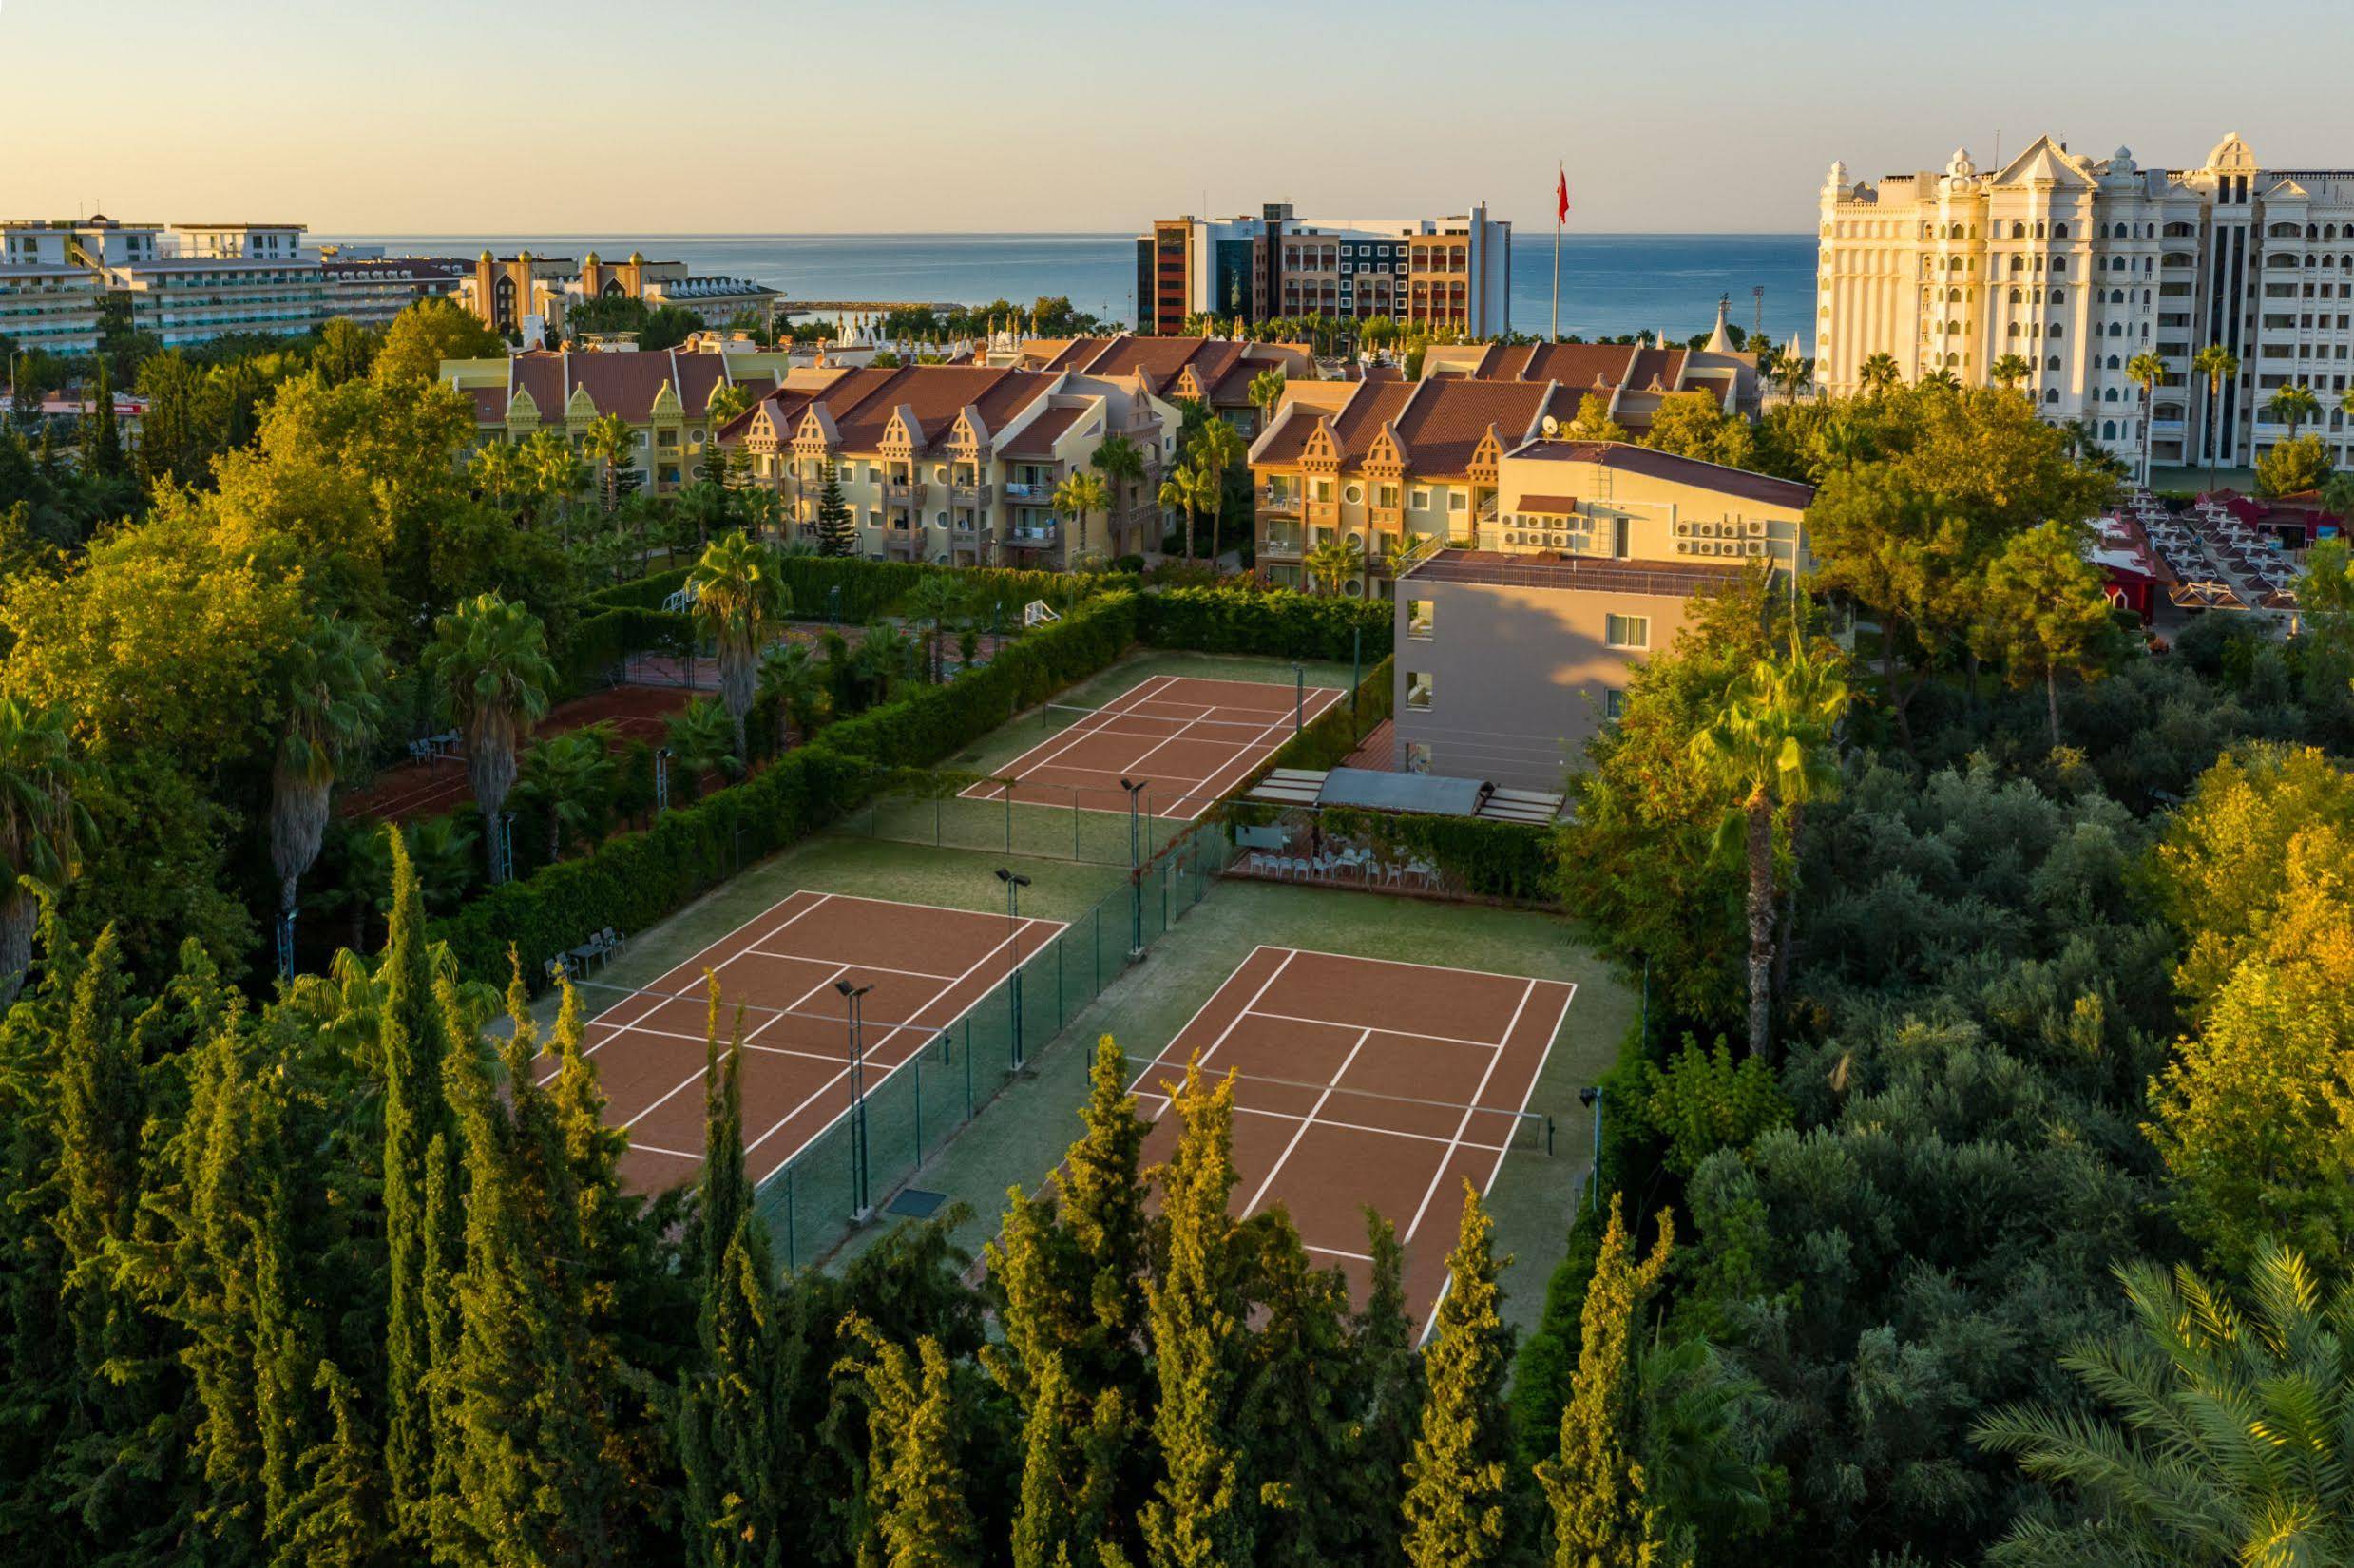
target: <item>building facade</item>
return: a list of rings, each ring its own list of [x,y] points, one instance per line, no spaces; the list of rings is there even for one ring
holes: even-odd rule
[[[1511,224],[1489,218],[1483,203],[1455,217],[1420,220],[1300,220],[1290,203],[1268,203],[1257,218],[1203,219],[1191,216],[1157,221],[1136,240],[1138,331],[1147,334],[1176,334],[1195,315],[1251,320],[1309,315],[1360,318],[1382,316],[1481,337],[1509,333]]]
[[[536,256],[526,250],[507,258],[484,251],[457,288],[460,303],[497,332],[534,337],[546,332],[563,333],[568,309],[587,299],[617,298],[641,299],[650,306],[672,304],[696,312],[710,326],[724,327],[742,315],[756,317],[763,326],[773,325],[781,291],[742,278],[693,276],[684,261],[651,261],[636,251],[621,262],[607,262],[593,249],[579,258]]]
[[[1618,443],[1540,439],[1502,454],[1495,468],[1496,517],[1468,547],[1445,549],[1408,563],[1396,580],[1395,765],[1403,770],[1478,778],[1509,788],[1558,791],[1591,736],[1619,712],[1632,672],[1647,656],[1671,646],[1693,617],[1692,599],[1763,566],[1780,572],[1808,565],[1803,523],[1812,490],[1798,484]]]
[[[1521,382],[1554,381],[1575,395],[1580,408],[1588,394],[1598,397],[1607,416],[1636,437],[1647,433],[1661,404],[1670,396],[1702,393],[1729,413],[1755,417],[1762,404],[1755,354],[1732,350],[1721,313],[1715,336],[1699,350],[1611,344],[1523,343],[1433,344],[1425,351],[1422,378]]]
[[[746,406],[772,392],[787,367],[782,354],[696,354],[673,350],[655,352],[530,352],[494,358],[443,361],[439,378],[472,403],[478,446],[490,441],[526,442],[544,430],[562,433],[583,459],[594,463],[583,442],[589,424],[604,414],[619,414],[637,435],[634,455],[626,466],[631,488],[663,495],[718,474],[714,406],[724,389],[736,388]]]
[[[196,345],[231,333],[294,336],[312,331],[337,312],[317,253],[303,246],[303,225],[277,223],[125,224],[102,215],[83,220],[0,223],[0,258],[7,269],[78,270],[89,279],[86,288],[70,288],[53,277],[44,287],[59,294],[89,296],[91,323],[83,353],[96,349],[98,311],[109,296],[126,306],[133,330],[155,335],[167,348]],[[83,341],[78,323],[52,321],[59,341]],[[81,307],[47,297],[34,302],[70,317]]]
[[[1261,411],[1251,395],[1254,381],[1264,373],[1277,371],[1288,380],[1312,380],[1318,373],[1314,358],[1303,346],[1194,336],[1120,335],[1117,336],[1019,340],[982,352],[984,363],[1049,372],[1068,371],[1088,376],[1139,378],[1151,394],[1167,402],[1198,401],[1228,422],[1246,439],[1255,436],[1262,423]]]
[[[1157,500],[1160,475],[1175,459],[1181,413],[1138,379],[971,365],[796,369],[755,408],[721,432],[721,443],[749,452],[755,482],[774,489],[794,537],[814,541],[820,505],[830,473],[855,526],[860,553],[874,559],[1065,568],[1158,549],[1168,522]],[[1130,440],[1142,459],[1143,476],[1123,487],[1106,477],[1109,509],[1081,517],[1056,505],[1062,481],[1091,468],[1096,451],[1115,436]]]
[[[336,255],[324,258],[321,267],[329,291],[331,316],[346,317],[366,326],[382,327],[410,306],[422,299],[453,296],[465,270],[456,261],[415,257],[390,258]]]
[[[21,350],[66,355],[95,354],[99,344],[101,305],[105,296],[98,275],[81,266],[0,260],[0,338]]]
[[[1943,369],[1969,386],[1990,384],[1997,366],[2014,354],[2026,370],[2018,383],[2051,420],[2081,420],[2102,445],[2131,462],[2147,450],[2153,464],[2246,466],[2288,433],[2265,409],[2279,387],[2308,384],[2325,409],[2318,429],[2342,465],[2354,457],[2354,434],[2338,406],[2354,369],[2354,171],[2263,168],[2238,135],[2229,135],[2192,170],[2142,169],[2124,147],[2106,159],[2088,159],[2043,136],[1999,169],[1981,172],[1962,149],[1943,169],[1859,181],[1835,163],[1820,196],[1816,382],[1833,394],[1857,391],[1866,362],[1885,353],[1905,381]],[[2191,360],[2208,344],[2220,344],[2239,359],[2239,371],[2213,394]],[[2148,397],[2124,368],[2145,351],[2164,362],[2167,380]]]

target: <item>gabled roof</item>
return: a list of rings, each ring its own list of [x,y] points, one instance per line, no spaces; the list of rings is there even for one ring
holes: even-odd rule
[[[575,353],[567,351],[531,351],[511,356],[506,387],[470,390],[478,424],[503,423],[514,399],[526,395],[542,418],[559,417],[575,407],[600,413],[618,413],[633,424],[648,424],[658,403],[673,403],[685,418],[700,418],[717,388],[733,380],[756,398],[775,385],[769,376],[732,378],[723,354],[671,351],[641,353]]]
[[[1997,186],[2027,184],[2048,181],[2063,188],[2090,188],[2097,182],[2088,162],[2071,154],[2046,134],[2038,138],[1992,178]]]
[[[1299,462],[1318,426],[1329,428],[1343,469],[1361,465],[1380,430],[1388,430],[1402,450],[1408,473],[1421,478],[1448,478],[1466,474],[1483,437],[1492,425],[1506,449],[1521,441],[1549,412],[1562,418],[1574,413],[1574,395],[1549,382],[1538,383],[1442,379],[1410,383],[1380,381],[1359,383],[1337,411],[1328,416],[1305,403],[1291,403],[1251,454],[1254,465],[1282,465]]]
[[[959,417],[969,411],[985,431],[999,431],[1059,381],[1059,376],[1039,372],[964,365],[919,365],[890,368],[863,367],[847,372],[821,387],[791,386],[770,389],[762,402],[791,439],[811,410],[821,410],[833,428],[832,444],[848,452],[878,451],[895,419],[909,433],[919,455],[949,450]],[[740,440],[753,420],[750,412],[721,430],[722,443]]]
[[[1090,411],[1086,405],[1071,404],[1050,407],[1043,411],[999,448],[999,455],[1004,458],[1043,460],[1054,456],[1054,445],[1077,421]]]

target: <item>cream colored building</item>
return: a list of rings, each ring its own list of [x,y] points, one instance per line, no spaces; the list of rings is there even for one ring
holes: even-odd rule
[[[2354,369],[2354,171],[2262,168],[2245,142],[2230,134],[2194,170],[2142,169],[2126,148],[2095,160],[2043,136],[1997,169],[1981,170],[1962,149],[1943,169],[1860,180],[1835,163],[1820,195],[1816,381],[1833,394],[1857,391],[1866,360],[1886,353],[1905,381],[1943,369],[1969,385],[1988,384],[1995,363],[2015,353],[2030,367],[2021,386],[2050,420],[2083,420],[2102,444],[2129,461],[2139,460],[2146,432],[2153,464],[2245,466],[2288,432],[2264,412],[2274,391],[2293,382],[2311,386],[2325,411],[2317,426],[2342,465],[2354,458],[2354,432],[2337,408]],[[2240,358],[2240,373],[2214,399],[2191,363],[2208,343],[2220,343]],[[2164,361],[2169,378],[2148,402],[2124,367],[2144,351]]]
[[[101,301],[105,297],[98,276],[86,268],[68,265],[15,264],[0,262],[0,338],[22,350],[76,355],[95,353],[99,344]]]
[[[1482,779],[1508,788],[1558,791],[1597,728],[1618,713],[1632,671],[1646,658],[1672,645],[1691,620],[1693,597],[1753,570],[1808,566],[1803,520],[1813,492],[1807,486],[1626,444],[1539,439],[1502,454],[1494,468],[1495,516],[1464,548],[1447,548],[1407,564],[1396,581],[1395,764],[1403,770]]]
[[[1160,475],[1175,459],[1181,414],[1139,379],[969,365],[918,365],[894,368],[799,368],[719,437],[749,451],[756,482],[774,488],[795,537],[815,540],[819,503],[831,469],[867,557],[938,563],[1062,567],[1158,550],[1169,520],[1157,501]],[[1142,459],[1144,476],[1125,488],[1106,479],[1111,508],[1082,517],[1058,509],[1054,496],[1064,479],[1089,469],[1096,450],[1114,436],[1128,438]]]

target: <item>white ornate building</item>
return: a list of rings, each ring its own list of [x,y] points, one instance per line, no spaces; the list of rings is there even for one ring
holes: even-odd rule
[[[2288,432],[2264,411],[2277,388],[2299,381],[2313,388],[2323,413],[2304,429],[2323,434],[2342,466],[2349,461],[2354,425],[2340,409],[2354,361],[2354,171],[2263,170],[2237,134],[2225,137],[2197,170],[2141,170],[2126,149],[2095,161],[2043,136],[1998,170],[1981,172],[1962,150],[1943,169],[1859,181],[1835,163],[1820,196],[1817,382],[1834,394],[1857,390],[1864,362],[1885,352],[1907,382],[1943,368],[1969,385],[1987,384],[1997,361],[2016,353],[2030,368],[2022,385],[2051,420],[2083,419],[2102,443],[2132,462],[2142,455],[2144,417],[2153,464],[2245,466]],[[2213,399],[2191,359],[2208,343],[2221,343],[2240,358],[2239,374]],[[2148,402],[2124,367],[2145,350],[2161,357],[2169,377]]]

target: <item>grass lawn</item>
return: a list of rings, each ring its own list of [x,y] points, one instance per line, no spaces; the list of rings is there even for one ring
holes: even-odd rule
[[[1263,943],[1573,981],[1578,993],[1529,1104],[1555,1120],[1556,1153],[1516,1152],[1506,1158],[1490,1198],[1500,1251],[1516,1258],[1503,1273],[1506,1319],[1524,1329],[1536,1321],[1546,1278],[1564,1250],[1569,1215],[1591,1157],[1591,1124],[1577,1092],[1599,1079],[1635,1015],[1637,1002],[1576,938],[1565,919],[1536,912],[1480,907],[1445,907],[1362,892],[1299,888],[1238,880],[1222,883],[1172,927],[1142,962],[1114,981],[971,1122],[912,1175],[910,1184],[967,1207],[957,1239],[971,1250],[994,1233],[1008,1187],[1036,1188],[1076,1135],[1092,1045],[1108,1032],[1134,1061],[1132,1073],[1159,1052],[1253,949]],[[883,1231],[875,1224],[853,1237],[835,1260],[853,1255]]]

